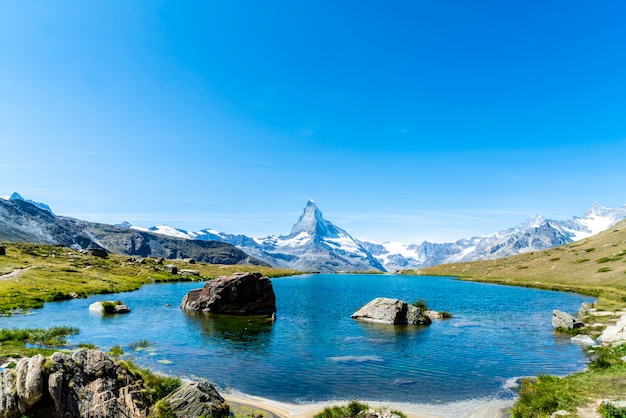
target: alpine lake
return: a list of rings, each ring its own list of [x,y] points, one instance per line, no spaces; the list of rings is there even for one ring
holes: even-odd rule
[[[475,399],[508,399],[516,396],[509,383],[517,377],[544,374],[566,375],[586,367],[585,351],[567,336],[554,334],[551,324],[552,309],[573,313],[592,298],[576,294],[462,281],[447,277],[372,275],[315,274],[272,279],[277,301],[277,318],[275,322],[255,318],[219,316],[183,312],[178,305],[189,290],[201,287],[201,282],[147,285],[136,291],[46,304],[44,308],[21,314],[0,318],[1,328],[28,328],[62,326],[78,327],[81,333],[68,338],[69,344],[92,343],[105,351],[118,344],[125,350],[124,356],[144,367],[183,378],[206,379],[220,390],[232,390],[284,402],[299,403],[344,399],[434,404]],[[376,297],[398,298],[410,302],[423,299],[431,309],[451,312],[452,319],[434,321],[427,327],[375,325],[352,320],[350,314]],[[121,300],[133,310],[130,314],[105,316],[89,313],[90,303],[103,300]],[[151,343],[146,347],[137,347],[136,343],[143,340]]]

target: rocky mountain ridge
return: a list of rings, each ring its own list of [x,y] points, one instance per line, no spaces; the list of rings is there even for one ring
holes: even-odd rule
[[[231,235],[208,229],[197,232],[189,232],[168,226],[153,227],[147,230],[164,234],[192,239],[215,240],[231,243],[246,252],[274,266],[306,270],[318,270],[323,272],[345,270],[369,270],[392,271],[426,267],[447,263],[501,258],[516,254],[552,248],[594,235],[626,218],[626,205],[616,209],[606,208],[595,202],[582,216],[563,221],[546,219],[540,215],[535,215],[517,226],[485,236],[479,236],[448,243],[434,243],[427,241],[417,244],[390,242],[380,244],[354,239],[345,231],[324,218],[314,202],[310,201],[289,235],[254,238],[243,235]]]
[[[184,239],[111,225],[96,223],[55,215],[53,213],[23,199],[0,199],[0,240],[44,244],[61,245],[79,250],[104,249],[112,253],[146,257],[162,257],[168,259],[179,259],[192,258],[200,262],[215,264],[241,264],[266,265],[268,264],[250,256],[234,246],[225,242]]]
[[[200,240],[215,240],[232,244],[254,257],[265,261],[275,267],[281,267],[305,271],[333,272],[344,271],[368,271],[372,270],[385,271],[381,263],[366,250],[348,233],[324,218],[322,213],[313,201],[309,201],[298,221],[294,224],[290,233],[285,236],[270,236],[265,238],[257,239],[241,235],[230,235],[207,229],[193,233],[167,226],[154,227],[147,229],[132,227],[136,229],[156,232],[168,235]]]
[[[272,266],[307,271],[331,272],[348,271],[392,271],[427,267],[447,263],[495,259],[517,254],[547,249],[573,242],[598,233],[626,218],[626,205],[616,209],[606,208],[595,202],[582,216],[562,221],[546,219],[538,214],[516,226],[485,236],[480,236],[449,243],[434,243],[427,241],[417,244],[390,242],[379,244],[355,239],[347,232],[326,219],[313,201],[308,202],[302,214],[288,235],[259,238],[224,233],[209,229],[191,232],[169,226],[137,227],[126,222],[116,225],[97,224],[54,215],[51,211],[42,209],[21,198],[0,200],[0,240],[61,244],[75,248],[102,247],[114,253],[144,256],[160,256],[166,258],[180,258],[193,257],[200,261],[228,264],[246,264],[265,263]],[[226,251],[211,257],[206,253]],[[8,215],[10,206],[19,209]],[[224,245],[236,247],[238,253],[233,252],[233,248]]]

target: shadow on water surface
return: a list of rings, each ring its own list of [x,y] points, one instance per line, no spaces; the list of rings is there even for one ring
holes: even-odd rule
[[[186,312],[186,316],[189,323],[200,327],[201,333],[215,343],[223,342],[226,347],[236,350],[240,350],[261,349],[270,344],[273,325],[272,319],[266,316],[247,316],[223,315],[206,313]]]

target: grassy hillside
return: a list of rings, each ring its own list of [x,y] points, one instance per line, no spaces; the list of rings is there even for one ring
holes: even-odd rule
[[[623,305],[626,300],[626,221],[623,221],[610,229],[592,237],[554,249],[518,255],[496,260],[449,264],[420,269],[417,273],[424,275],[448,275],[470,280],[477,280],[495,283],[536,287],[579,292],[598,296],[601,302],[612,306]]]
[[[111,293],[134,290],[147,283],[189,280],[204,280],[234,273],[240,271],[258,271],[269,277],[275,277],[302,273],[293,270],[244,265],[220,265],[200,263],[193,264],[180,260],[166,260],[161,264],[154,258],[141,259],[128,256],[110,255],[107,259],[81,253],[68,247],[18,243],[5,243],[6,255],[0,257],[0,313],[6,313],[18,309],[29,309],[41,307],[44,302],[64,300],[74,297],[84,297],[92,294]],[[164,269],[166,264],[174,264],[180,269],[190,269],[199,271],[201,277],[174,275]]]

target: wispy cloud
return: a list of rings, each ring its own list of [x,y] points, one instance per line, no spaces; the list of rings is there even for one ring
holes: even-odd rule
[[[101,156],[121,156],[126,154],[103,151],[96,151],[76,150],[48,150],[47,152],[59,154],[67,154],[80,155]]]

